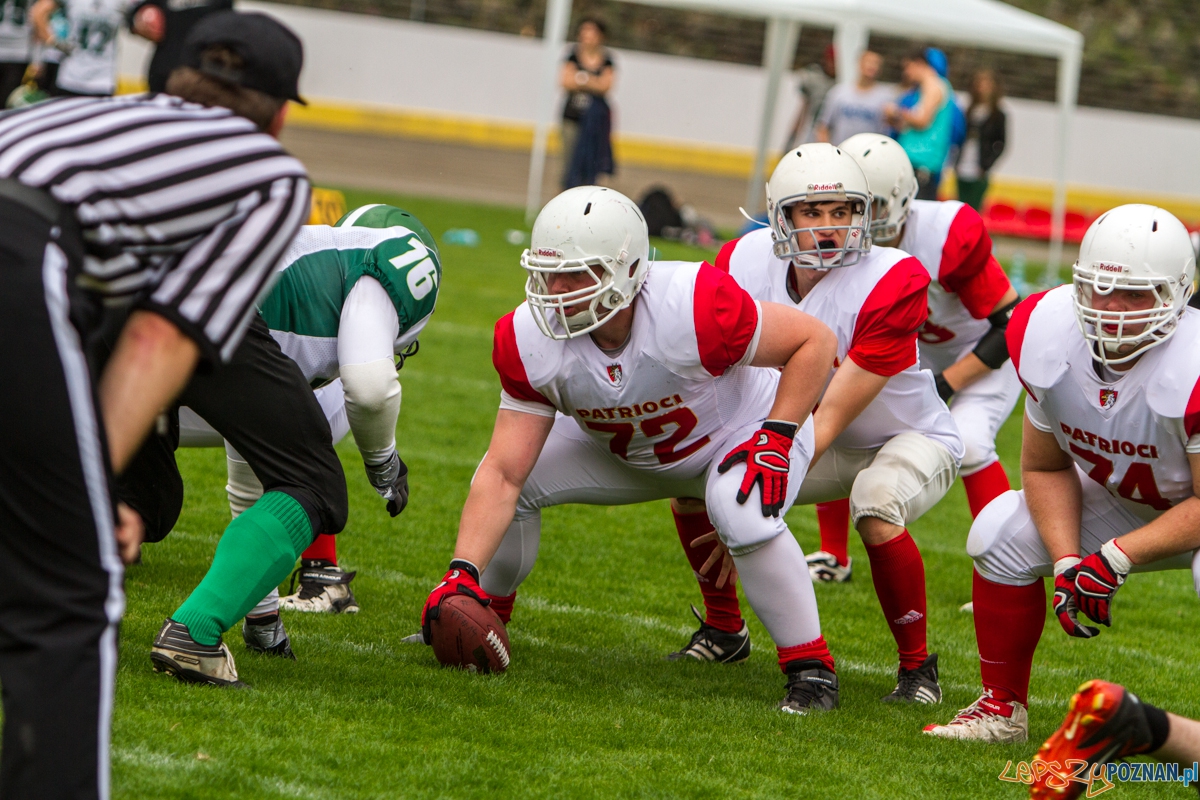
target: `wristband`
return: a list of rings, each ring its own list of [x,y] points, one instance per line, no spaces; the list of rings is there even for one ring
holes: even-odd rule
[[[450,571],[457,569],[467,573],[478,583],[480,578],[479,568],[468,560],[455,558],[450,562],[449,567]]]
[[[778,420],[767,420],[762,424],[761,428],[778,434],[786,437],[793,440],[799,428],[799,424]]]
[[[1121,548],[1115,539],[1111,539],[1101,546],[1100,552],[1108,561],[1112,568],[1118,572],[1126,575],[1132,570],[1133,562]]]
[[[950,385],[942,373],[938,372],[934,376],[936,388],[939,396],[944,402],[948,402],[956,391]]]
[[[1078,565],[1082,561],[1077,554],[1072,554],[1058,559],[1054,564],[1054,575],[1056,578],[1066,571]]]

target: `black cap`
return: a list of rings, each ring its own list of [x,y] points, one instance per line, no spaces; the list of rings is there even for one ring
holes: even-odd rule
[[[230,11],[208,14],[195,24],[185,40],[182,64],[225,82],[262,92],[271,96],[306,104],[299,94],[298,81],[303,62],[303,47],[299,38],[279,21],[265,14]],[[241,58],[242,65],[237,69],[222,59],[209,57],[205,51],[215,46],[227,47]]]

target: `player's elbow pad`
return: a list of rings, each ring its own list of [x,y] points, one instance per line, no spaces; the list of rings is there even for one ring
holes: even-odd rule
[[[1006,329],[1013,310],[1019,302],[1020,298],[992,313],[987,319],[991,326],[979,341],[972,352],[990,369],[994,370],[1000,368],[1009,359],[1006,337]]]

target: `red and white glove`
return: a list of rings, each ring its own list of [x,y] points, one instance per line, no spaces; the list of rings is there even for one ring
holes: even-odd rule
[[[471,562],[461,559],[455,559],[450,562],[449,570],[438,585],[430,594],[423,609],[421,624],[425,644],[431,644],[431,622],[439,616],[441,603],[446,597],[456,594],[462,594],[474,599],[484,606],[488,606],[492,600],[478,584],[479,576],[478,568]]]
[[[1111,603],[1116,592],[1125,581],[1132,568],[1133,564],[1114,539],[1109,539],[1098,552],[1083,559],[1078,565],[1075,580],[1075,594],[1079,610],[1098,623],[1111,627]]]
[[[737,495],[737,503],[744,504],[749,497],[753,486],[757,483],[760,488],[763,517],[779,515],[786,501],[788,475],[790,468],[790,449],[799,426],[794,423],[768,419],[751,439],[730,451],[718,467],[718,473],[723,474],[736,464],[745,461],[746,472]]]
[[[1071,636],[1081,638],[1090,638],[1098,635],[1099,629],[1083,625],[1077,619],[1079,609],[1077,605],[1075,582],[1080,562],[1079,556],[1071,555],[1060,559],[1054,563],[1054,585],[1053,610],[1065,632]]]

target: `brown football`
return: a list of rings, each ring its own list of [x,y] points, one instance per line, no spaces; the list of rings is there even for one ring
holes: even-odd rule
[[[500,673],[506,670],[510,662],[509,639],[504,625],[495,612],[469,597],[462,595],[450,595],[441,601],[439,616],[431,622],[431,643],[435,656],[442,665],[456,667],[483,673]]]

